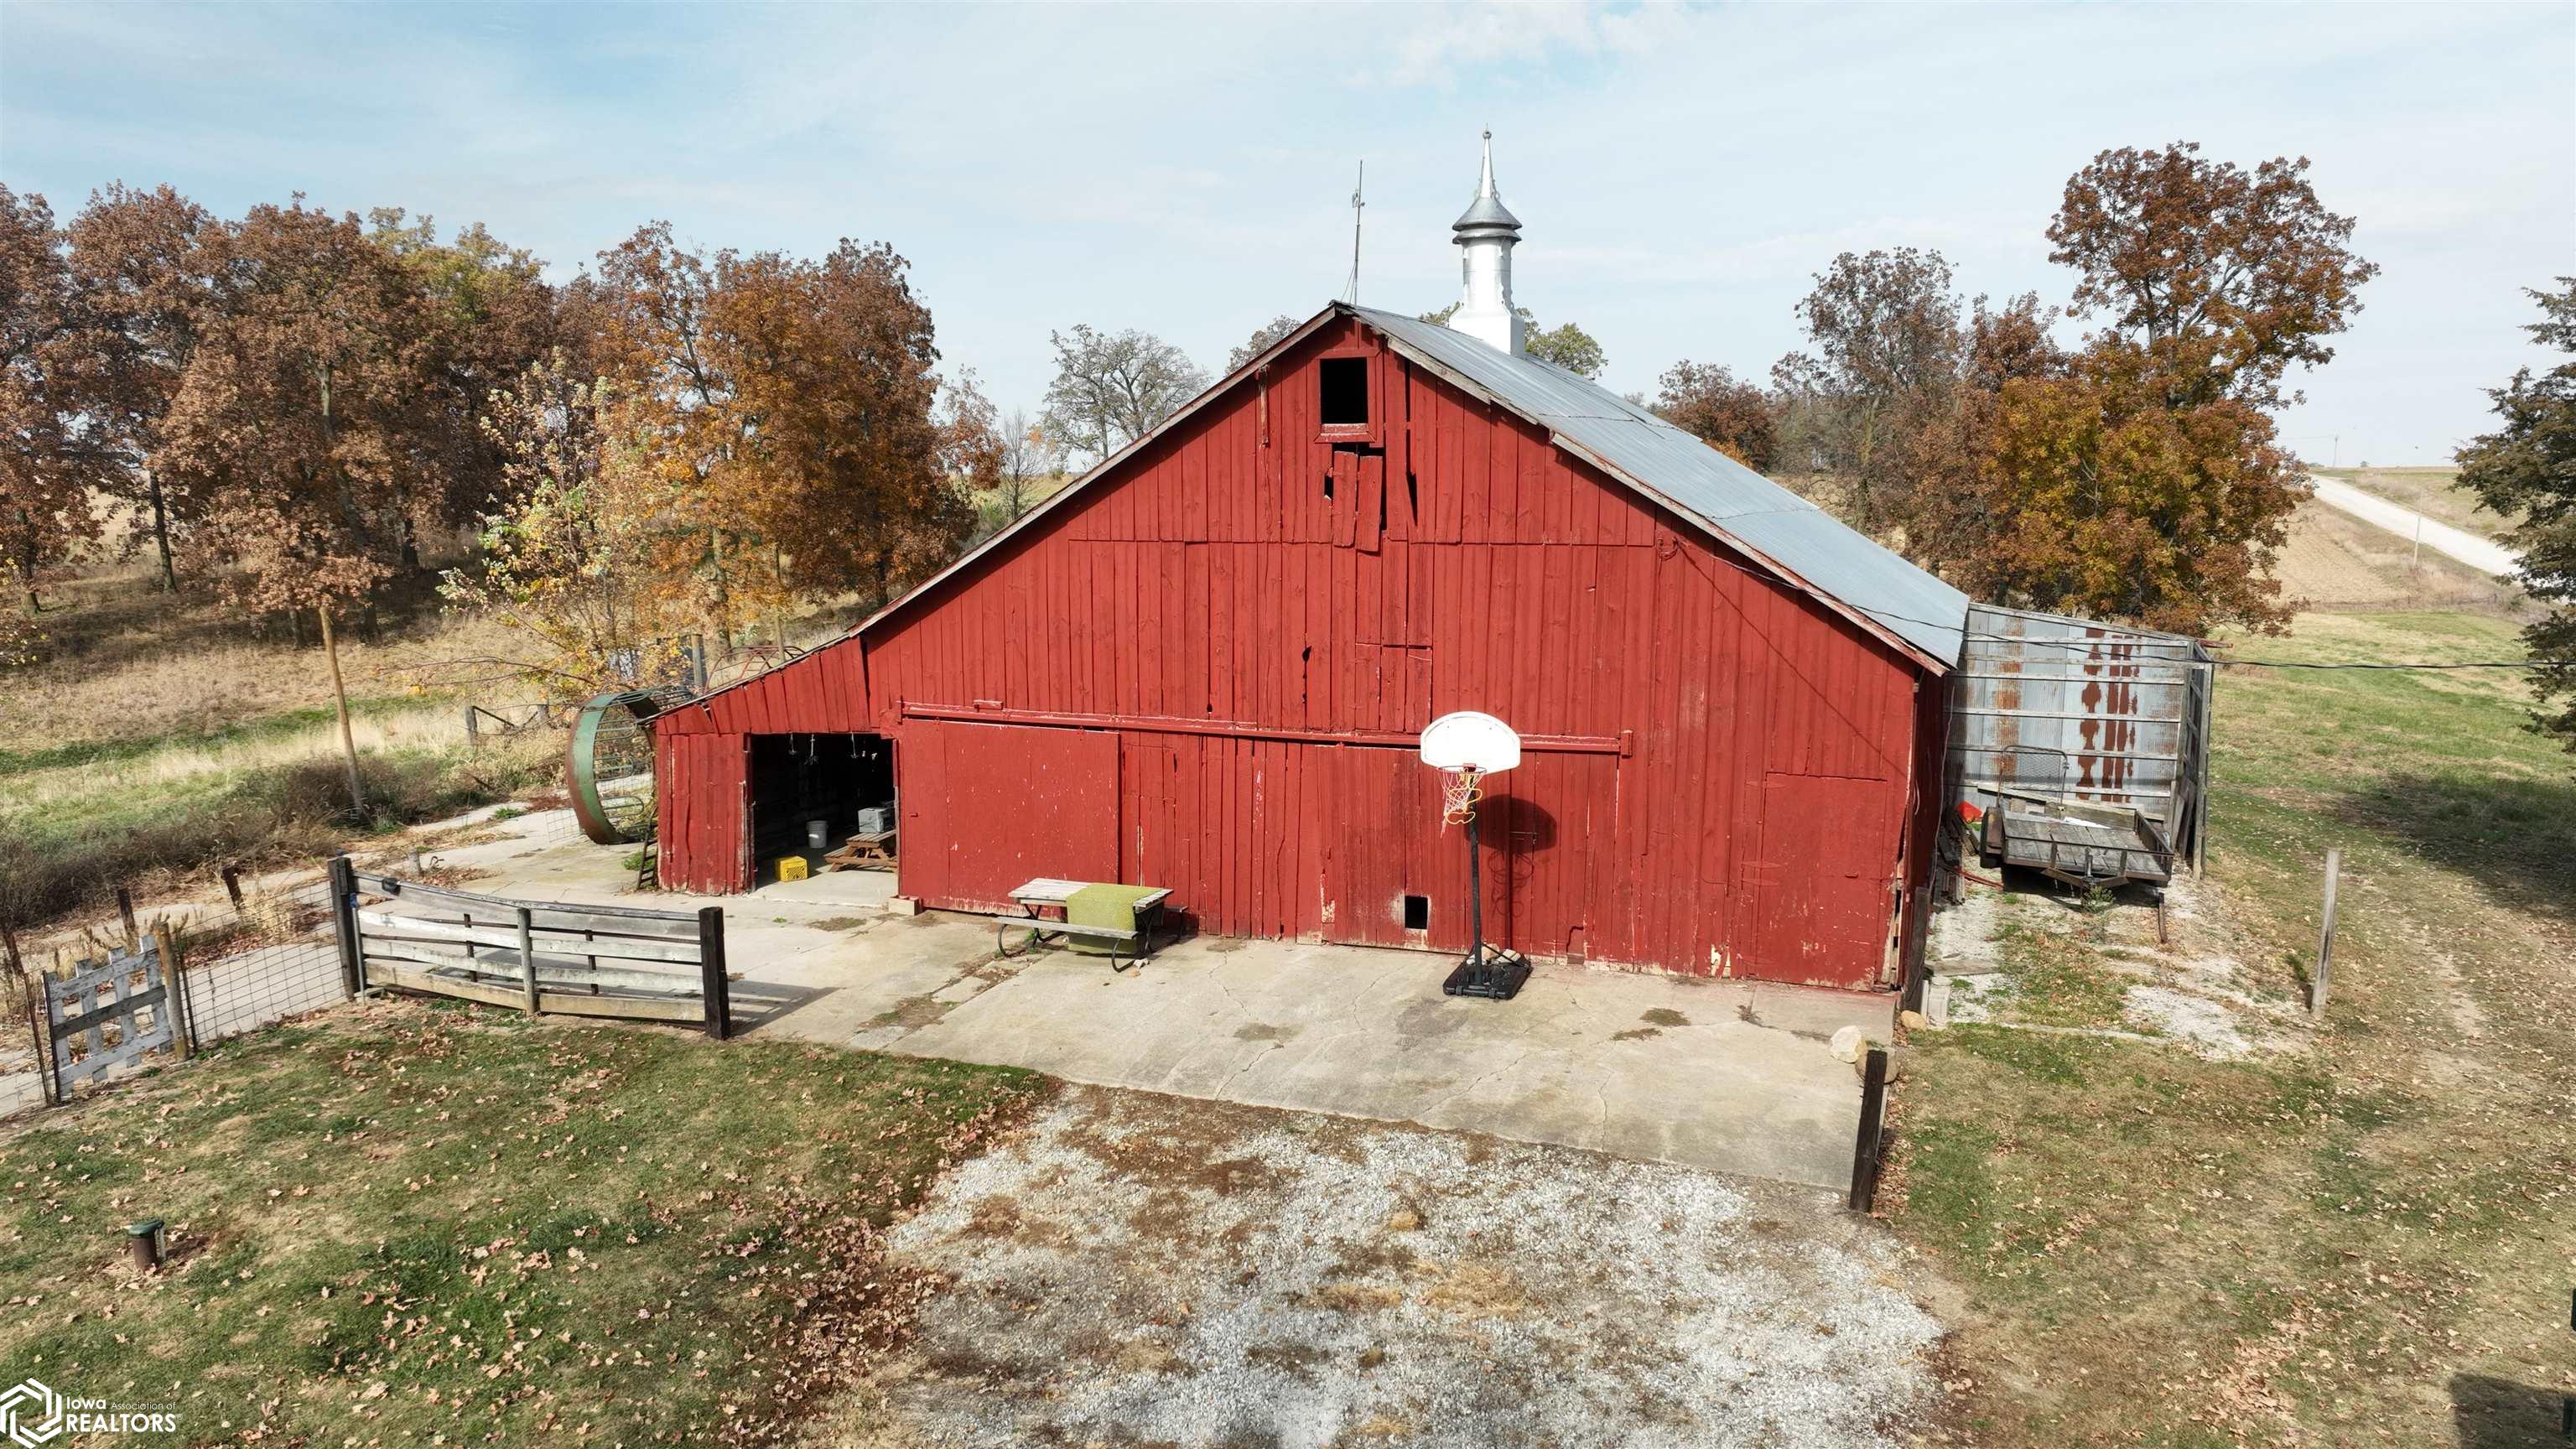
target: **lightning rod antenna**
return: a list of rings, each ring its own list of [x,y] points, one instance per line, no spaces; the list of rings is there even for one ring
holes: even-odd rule
[[[1365,203],[1363,198],[1365,171],[1364,158],[1359,164],[1358,177],[1351,200],[1354,216],[1353,254],[1346,300],[1355,306],[1357,302],[1361,250],[1362,222]]]

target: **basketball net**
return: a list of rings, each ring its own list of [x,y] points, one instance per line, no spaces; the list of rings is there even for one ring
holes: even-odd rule
[[[1449,774],[1444,790],[1443,830],[1450,825],[1465,825],[1474,819],[1476,805],[1481,798],[1480,782],[1483,774],[1474,766],[1465,766]]]

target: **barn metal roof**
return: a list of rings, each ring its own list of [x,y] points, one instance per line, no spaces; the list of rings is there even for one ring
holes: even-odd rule
[[[1550,431],[1558,445],[1685,515],[1701,520],[1722,539],[1819,594],[1859,612],[1945,669],[1959,659],[1970,601],[1966,595],[1797,495],[1608,389],[1536,359],[1507,353],[1444,326],[1376,309],[1349,308],[1412,358]]]

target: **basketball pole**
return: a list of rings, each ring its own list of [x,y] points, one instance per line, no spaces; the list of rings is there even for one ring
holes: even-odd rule
[[[1451,972],[1443,987],[1446,995],[1508,1001],[1516,996],[1531,972],[1526,958],[1508,948],[1489,949],[1482,935],[1481,856],[1477,813],[1471,807],[1464,825],[1469,857],[1471,944],[1469,955]]]

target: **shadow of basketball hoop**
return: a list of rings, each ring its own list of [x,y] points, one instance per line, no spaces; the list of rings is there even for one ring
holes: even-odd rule
[[[1491,904],[1498,909],[1506,946],[1526,951],[1529,947],[1522,939],[1531,923],[1525,917],[1530,907],[1527,893],[1537,869],[1538,857],[1557,846],[1559,827],[1555,815],[1534,800],[1499,792],[1480,801],[1479,811],[1487,825],[1486,842],[1499,856],[1500,871],[1494,873],[1498,890]]]

